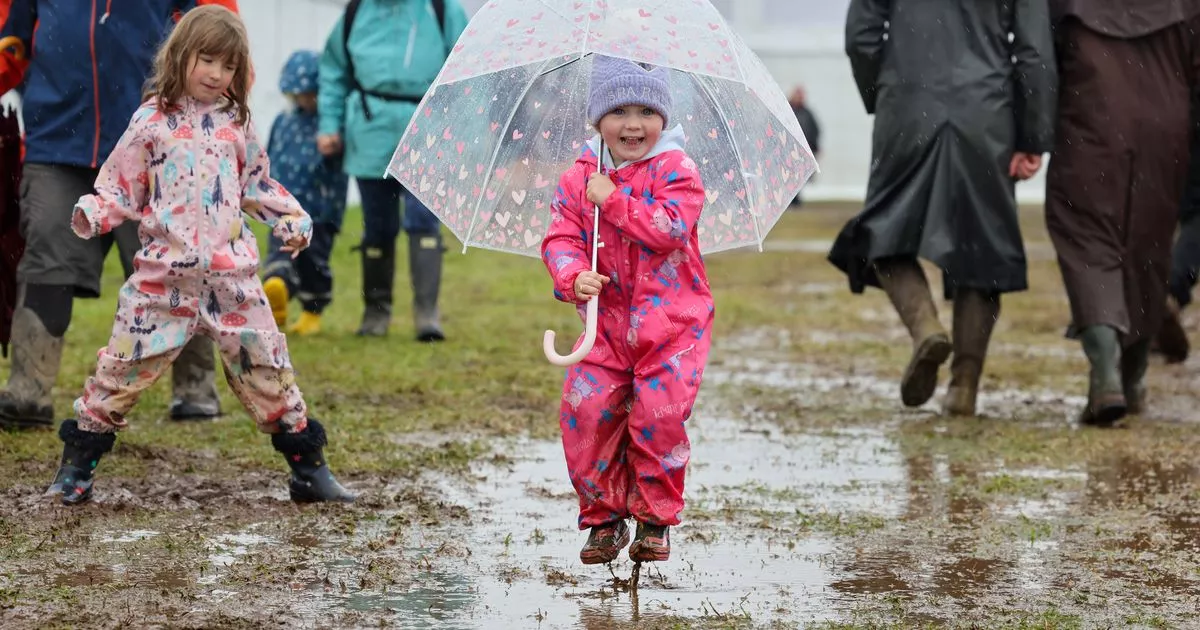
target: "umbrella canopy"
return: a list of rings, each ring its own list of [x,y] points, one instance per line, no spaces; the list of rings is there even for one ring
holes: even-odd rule
[[[595,133],[586,119],[591,64],[596,53],[670,68],[674,111],[670,125],[682,125],[688,152],[698,164],[708,198],[697,230],[704,253],[760,244],[818,166],[782,91],[756,56],[707,0],[492,0],[476,14],[403,135],[388,170],[434,212],[465,245],[539,257],[555,185]]]

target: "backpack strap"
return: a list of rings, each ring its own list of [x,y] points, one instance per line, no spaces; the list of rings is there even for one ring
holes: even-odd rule
[[[365,117],[369,122],[373,117],[366,99],[368,95],[391,101],[403,101],[415,103],[420,103],[420,97],[417,98],[387,94],[365,89],[358,80],[355,71],[353,58],[349,49],[349,41],[355,18],[361,4],[361,0],[349,0],[343,17],[342,40],[344,54],[346,61],[346,70],[350,85],[352,90],[358,92]],[[445,32],[446,7],[445,0],[432,0],[433,9],[439,25],[445,47],[449,49]]]

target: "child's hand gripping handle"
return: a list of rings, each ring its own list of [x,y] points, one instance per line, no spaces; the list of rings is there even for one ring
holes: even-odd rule
[[[580,362],[592,350],[597,332],[599,294],[589,299],[586,311],[585,328],[582,340],[577,349],[568,355],[559,355],[554,347],[555,332],[547,329],[544,334],[543,343],[544,354],[551,364],[566,367]],[[596,204],[594,215],[592,253],[592,271],[597,271],[598,255],[598,249],[605,245],[599,241],[599,221],[600,207]],[[601,155],[604,151],[602,140],[601,145]]]
[[[551,364],[566,367],[579,362],[591,351],[596,337],[598,313],[598,296],[592,296],[587,305],[585,329],[581,343],[575,351],[567,355],[559,355],[555,348],[555,332],[547,329],[544,334],[543,349],[546,357]]]

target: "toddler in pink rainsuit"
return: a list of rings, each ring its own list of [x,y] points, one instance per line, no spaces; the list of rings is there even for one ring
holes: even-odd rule
[[[662,561],[669,558],[668,527],[679,524],[690,447],[684,424],[691,414],[707,357],[714,314],[713,301],[699,249],[696,227],[706,198],[696,163],[684,153],[682,127],[668,128],[672,101],[667,68],[648,69],[631,61],[596,55],[593,62],[588,117],[600,132],[560,180],[553,202],[553,219],[542,245],[543,259],[553,279],[556,298],[577,304],[582,316],[586,300],[599,299],[599,328],[594,348],[581,363],[567,370],[560,414],[564,448],[571,480],[580,499],[579,527],[592,529],[580,555],[584,564],[611,563],[630,539],[625,520],[632,516],[639,525],[628,555],[635,561]],[[594,206],[600,205],[598,272],[590,271]],[[604,173],[597,172],[598,156],[603,152]]]
[[[93,471],[100,457],[111,448],[140,394],[161,376],[193,335],[202,333],[218,342],[230,387],[292,468],[291,493],[293,501],[349,501],[354,499],[333,477],[323,459],[324,429],[308,413],[292,372],[285,337],[279,333],[257,274],[258,246],[243,217],[248,216],[271,225],[274,234],[294,252],[306,247],[313,223],[293,197],[269,176],[269,160],[250,123],[247,105],[249,50],[242,20],[225,8],[210,5],[187,12],[158,53],[148,96],[99,173],[94,194],[79,198],[72,220],[73,231],[84,239],[104,234],[125,221],[138,221],[142,248],[135,256],[133,273],[120,292],[112,337],[99,352],[97,369],[74,404],[76,419],[63,421],[59,433],[64,443],[62,462],[50,493],[61,493],[64,504],[79,504],[90,498]]]

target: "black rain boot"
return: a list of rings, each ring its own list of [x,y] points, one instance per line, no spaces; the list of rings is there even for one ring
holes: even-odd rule
[[[394,241],[381,247],[364,245],[360,248],[362,267],[362,276],[364,303],[364,312],[362,322],[356,334],[360,336],[382,337],[387,335],[392,312],[395,265],[395,245]]]
[[[356,497],[339,484],[330,471],[323,455],[323,448],[326,444],[326,436],[323,426],[315,419],[309,418],[305,429],[297,433],[277,433],[270,436],[275,449],[284,455],[292,472],[289,486],[291,500],[297,503],[322,502],[332,501],[352,503]]]
[[[115,442],[116,434],[87,432],[79,428],[76,419],[62,421],[59,430],[59,436],[64,445],[60,466],[52,483],[47,491],[48,495],[60,494],[62,503],[69,506],[82,504],[91,498],[93,483],[93,473],[103,455],[111,450]]]
[[[413,313],[417,340],[423,342],[444,341],[445,335],[440,325],[437,302],[439,296],[444,250],[442,238],[439,234],[409,234],[409,250],[410,272],[413,291]]]
[[[1127,414],[1127,401],[1123,390],[1120,370],[1121,356],[1121,349],[1118,331],[1110,326],[1102,325],[1088,326],[1080,335],[1081,342],[1090,365],[1088,397],[1087,403],[1079,418],[1080,423],[1093,426],[1110,427]]]
[[[173,398],[169,411],[169,419],[177,421],[201,421],[214,419],[222,414],[220,401],[215,382],[215,371],[214,344],[210,339],[201,335],[195,335],[184,347],[172,368]]]
[[[52,390],[59,371],[64,345],[64,336],[53,336],[34,311],[22,305],[16,308],[13,315],[11,334],[11,369],[6,389],[0,392],[0,428],[21,429],[51,429],[54,423]]]
[[[1145,411],[1146,388],[1144,378],[1148,365],[1150,340],[1142,339],[1125,348],[1121,357],[1121,370],[1122,388],[1125,396],[1128,414],[1139,415]]]

